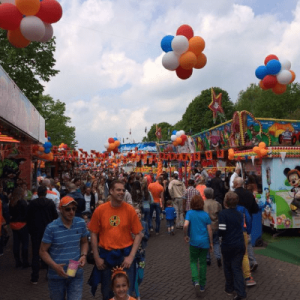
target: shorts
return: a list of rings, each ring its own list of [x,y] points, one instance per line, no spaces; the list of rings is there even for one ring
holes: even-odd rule
[[[166,220],[167,224],[167,226],[168,228],[173,227],[174,227],[174,219],[170,220]]]

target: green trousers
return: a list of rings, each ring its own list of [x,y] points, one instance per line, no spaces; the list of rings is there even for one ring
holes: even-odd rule
[[[208,249],[198,248],[190,245],[190,265],[192,276],[192,281],[195,282],[199,283],[201,286],[205,286],[206,282],[206,272],[207,268],[206,259]],[[198,269],[198,265],[199,263],[199,267]]]

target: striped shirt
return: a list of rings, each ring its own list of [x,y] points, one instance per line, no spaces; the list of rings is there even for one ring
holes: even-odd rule
[[[192,199],[195,195],[200,195],[200,193],[197,189],[192,186],[189,186],[185,192],[184,196],[182,197],[186,199],[186,206],[185,210],[188,211],[192,208],[190,208],[190,203]]]
[[[56,219],[47,226],[42,240],[43,243],[50,244],[49,253],[51,257],[55,263],[60,264],[67,264],[64,268],[66,272],[69,260],[73,260],[78,261],[80,257],[80,253],[81,249],[80,242],[82,238],[87,236],[88,232],[84,220],[78,217],[74,217],[73,223],[69,229],[62,222],[61,218]],[[48,275],[49,279],[62,279],[54,270],[49,267]]]

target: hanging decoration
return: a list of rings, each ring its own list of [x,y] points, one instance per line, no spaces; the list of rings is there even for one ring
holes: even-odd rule
[[[172,141],[174,146],[180,146],[178,145],[182,146],[184,145],[187,139],[187,135],[186,137],[184,130],[180,130],[178,131],[174,130],[172,133],[171,137],[171,141]]]
[[[51,24],[57,22],[61,19],[63,11],[59,2],[55,0],[17,0],[13,1],[9,0],[1,0],[0,9],[0,28],[7,30],[7,38],[12,45],[17,48],[24,48],[28,46],[31,41],[35,41],[44,43],[49,41],[53,36],[53,28]]]
[[[212,100],[208,107],[213,113],[213,122],[216,123],[217,116],[218,116],[221,118],[221,122],[222,120],[226,121],[226,119],[223,108],[222,107],[222,93],[220,93],[217,97],[212,87],[211,92],[211,96]]]
[[[202,53],[205,47],[205,42],[202,37],[198,36],[194,36],[193,28],[186,24],[179,27],[176,33],[176,36],[168,35],[164,37],[161,41],[161,48],[165,53],[162,59],[162,65],[168,70],[172,71],[176,71],[178,77],[183,80],[187,79],[191,76],[193,72],[193,68],[200,69],[204,67],[207,63],[207,59],[204,53]]]
[[[282,94],[286,91],[287,85],[292,83],[296,77],[295,73],[291,69],[290,71],[291,66],[291,62],[289,60],[285,59],[279,61],[279,59],[275,54],[270,54],[265,58],[264,65],[258,67],[255,72],[256,77],[261,80],[258,85],[264,90],[272,89],[273,93],[278,94],[276,95]]]

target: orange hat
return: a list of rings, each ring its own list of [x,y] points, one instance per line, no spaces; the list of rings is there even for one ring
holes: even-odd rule
[[[59,207],[64,207],[68,205],[73,202],[77,205],[77,203],[73,198],[69,196],[67,196],[63,197],[60,201],[60,203]]]

